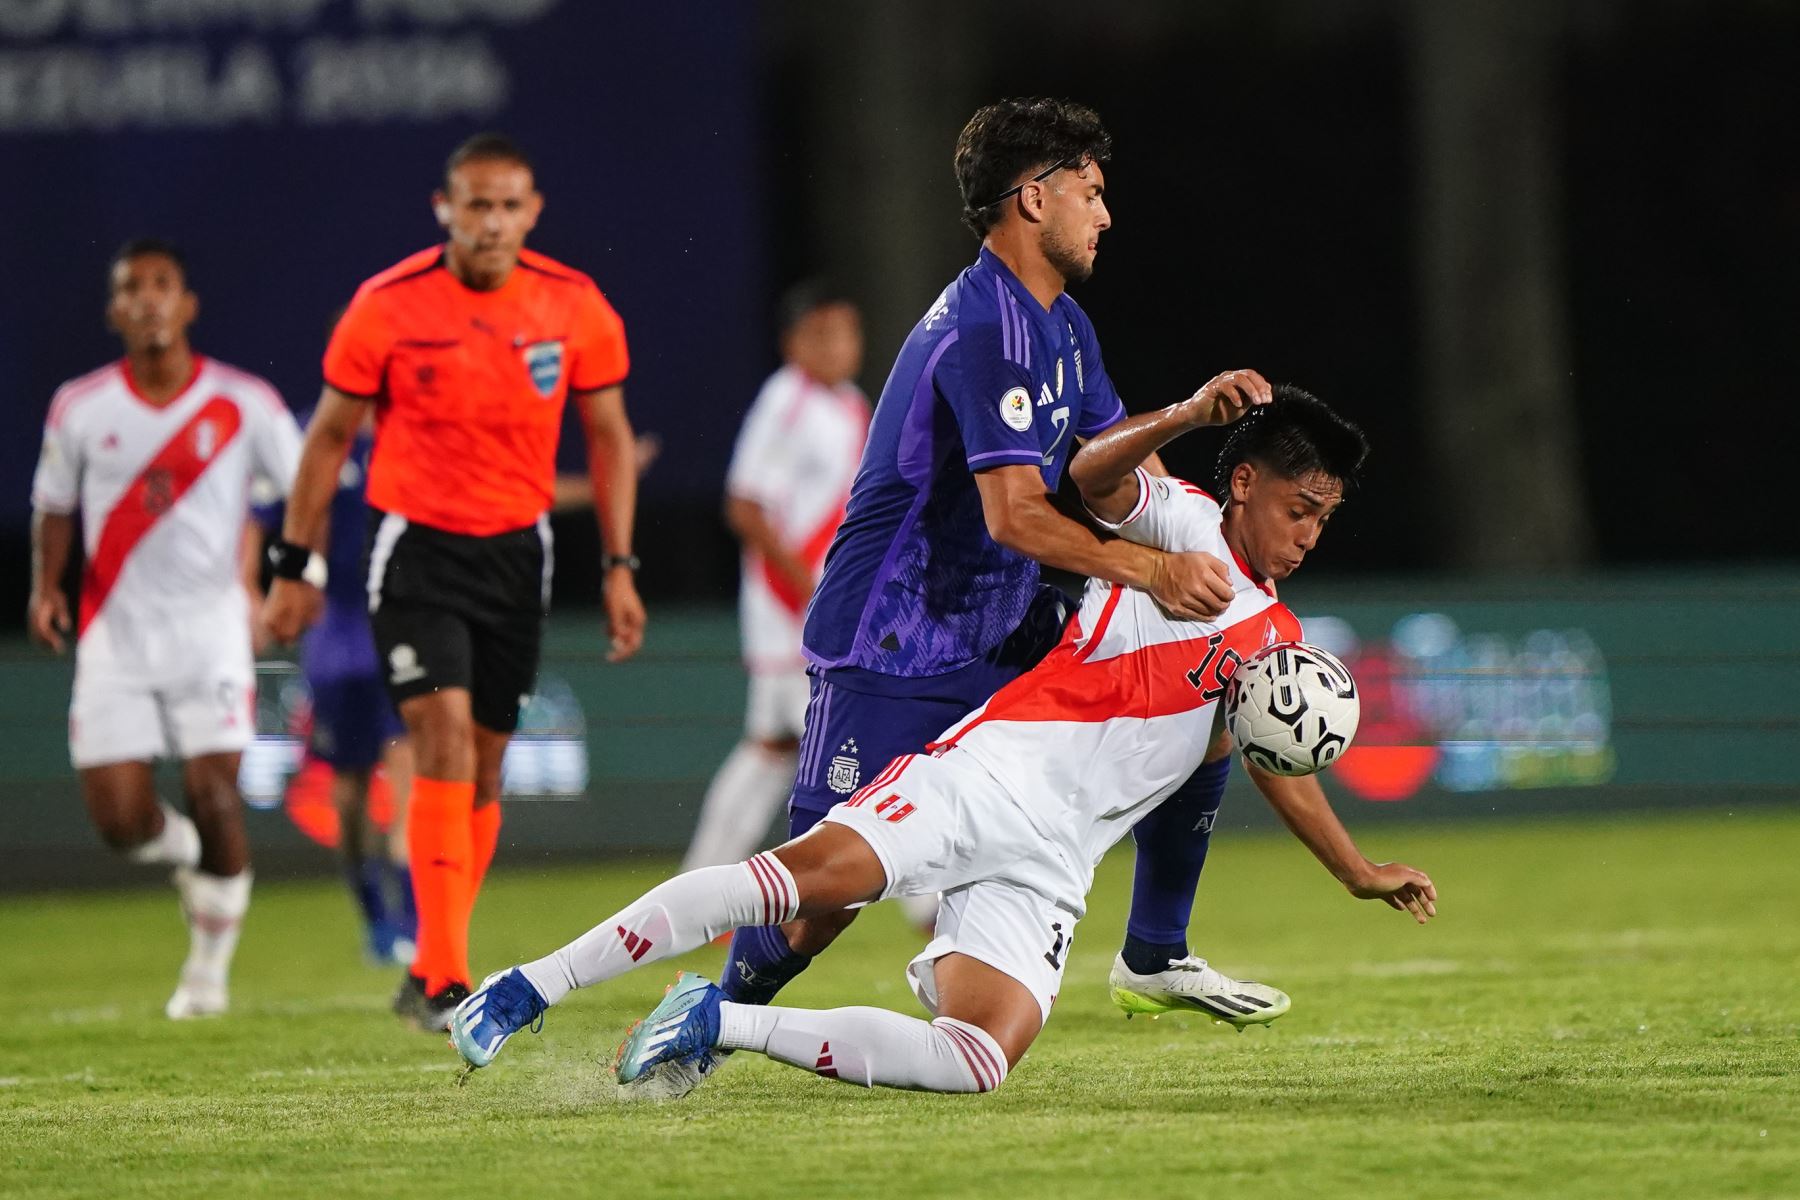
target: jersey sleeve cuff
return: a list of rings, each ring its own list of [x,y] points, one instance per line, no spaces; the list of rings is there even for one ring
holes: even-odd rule
[[[33,510],[50,515],[63,516],[72,515],[78,507],[78,501],[73,498],[66,500],[40,492],[33,492],[31,502]]]
[[[1116,402],[1114,408],[1108,416],[1103,419],[1085,423],[1076,430],[1077,436],[1086,439],[1096,436],[1115,425],[1125,418],[1126,414],[1123,404]]]
[[[622,386],[629,378],[628,374],[615,377],[603,382],[590,384],[586,383],[578,383],[572,380],[570,384],[570,390],[574,393],[589,393],[602,391],[610,388]]]
[[[380,389],[378,385],[374,390],[366,391],[346,386],[328,375],[323,378],[326,385],[352,399],[364,401],[373,401],[378,397]]]
[[[1128,514],[1116,523],[1108,521],[1088,509],[1089,513],[1100,526],[1112,531],[1116,531],[1140,518],[1148,509],[1152,485],[1151,478],[1142,467],[1134,468],[1139,488],[1139,497]]]
[[[986,452],[969,456],[966,460],[968,466],[973,470],[980,470],[1015,463],[1042,464],[1043,456],[1040,452],[1028,450],[1009,450],[987,451]]]

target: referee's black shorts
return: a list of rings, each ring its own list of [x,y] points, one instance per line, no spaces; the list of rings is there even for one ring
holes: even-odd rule
[[[474,721],[495,732],[510,733],[516,729],[521,708],[532,692],[539,659],[552,567],[552,542],[547,517],[534,525],[489,536],[462,535],[414,523],[401,516],[372,509],[367,581],[371,623],[389,693],[396,706],[413,697],[451,687],[469,690]]]

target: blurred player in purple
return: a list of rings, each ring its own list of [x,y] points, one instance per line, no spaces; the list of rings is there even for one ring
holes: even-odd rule
[[[1103,195],[1110,137],[1093,111],[1065,100],[1003,100],[977,112],[962,131],[953,157],[967,225],[983,241],[978,259],[942,292],[907,338],[883,390],[843,524],[833,542],[803,630],[811,690],[790,813],[790,835],[799,836],[897,756],[915,752],[1041,658],[1063,629],[1067,603],[1040,579],[1040,564],[1141,589],[1178,617],[1211,620],[1232,600],[1228,567],[1209,553],[1172,553],[1101,535],[1055,508],[1052,496],[1077,441],[1103,432],[1127,415],[1107,373],[1093,326],[1065,288],[1091,275],[1100,236],[1112,223]],[[1184,930],[1227,764],[1196,771],[1200,797],[1183,788],[1170,802],[1169,828],[1139,870],[1151,876],[1123,956],[1135,994],[1175,1007],[1193,1003],[1189,993],[1242,987],[1187,955]],[[845,928],[855,913],[847,911],[738,931],[721,985],[739,1003],[767,1003]],[[658,1094],[679,1094],[697,1084],[711,1064],[704,1057],[662,1064],[646,1085]],[[1256,373],[1241,371],[1207,385],[1239,389],[1249,403],[1266,403],[1269,385]]]
[[[328,570],[322,616],[300,639],[300,665],[312,699],[308,753],[332,768],[332,800],[339,819],[339,846],[346,878],[362,919],[366,951],[374,962],[410,965],[414,957],[417,917],[406,850],[406,805],[413,766],[405,729],[387,695],[369,621],[365,563],[368,511],[363,489],[374,438],[366,426],[357,435],[340,474],[329,511]],[[369,802],[371,783],[376,765],[383,766],[393,799],[393,816],[385,832],[372,819]],[[286,505],[276,504],[257,508],[256,521],[264,534],[279,534]],[[249,559],[255,571],[263,561],[260,552]]]

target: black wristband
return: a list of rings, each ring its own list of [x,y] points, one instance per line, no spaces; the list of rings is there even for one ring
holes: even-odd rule
[[[269,544],[266,554],[274,578],[307,583],[319,588],[324,588],[327,576],[326,564],[322,556],[306,547],[276,537]]]
[[[639,571],[641,564],[640,559],[634,554],[619,555],[615,554],[604,554],[602,560],[603,571],[609,571],[616,567],[623,567],[633,572]]]

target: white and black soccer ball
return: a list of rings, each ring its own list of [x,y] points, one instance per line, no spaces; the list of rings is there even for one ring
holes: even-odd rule
[[[1240,751],[1255,765],[1281,777],[1316,774],[1336,760],[1349,745],[1357,730],[1361,706],[1353,677],[1341,661],[1320,647],[1300,642],[1282,642],[1268,646],[1244,661],[1231,677],[1224,701],[1226,726]]]

